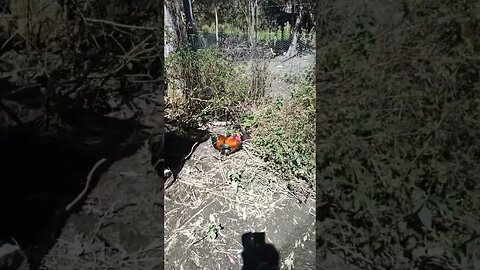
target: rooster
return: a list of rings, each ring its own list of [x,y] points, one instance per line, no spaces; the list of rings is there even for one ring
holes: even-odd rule
[[[234,134],[228,134],[227,132],[226,136],[222,135],[212,134],[211,137],[211,142],[215,149],[219,150],[221,154],[228,155],[229,155],[241,149],[243,140],[243,135],[239,132],[238,132]]]

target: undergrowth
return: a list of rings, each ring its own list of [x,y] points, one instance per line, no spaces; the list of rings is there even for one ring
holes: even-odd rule
[[[304,79],[298,81],[291,95],[291,98],[286,100],[278,99],[274,102],[268,101],[263,104],[244,116],[242,125],[245,130],[253,130],[253,141],[256,151],[267,161],[269,161],[276,171],[292,184],[295,188],[308,187],[302,191],[309,193],[313,191],[315,176],[315,107],[314,75],[313,68]]]
[[[317,231],[317,247],[320,254],[335,253],[350,265],[360,269],[480,269],[479,193],[480,185],[478,160],[480,156],[480,82],[479,78],[480,58],[480,22],[478,1],[404,1],[396,9],[401,16],[395,21],[390,17],[386,20],[372,15],[370,5],[356,10],[326,4],[319,15],[323,31],[318,36],[317,99],[319,111],[317,118],[317,203],[317,217],[319,224]]]
[[[199,125],[213,120],[232,121],[242,114],[246,107],[262,97],[265,90],[266,62],[260,58],[253,58],[253,63],[247,72],[239,67],[238,63],[226,56],[216,47],[194,51],[185,45],[169,55],[166,61],[166,68],[168,81],[167,100],[167,117],[174,119],[181,119],[187,125]]]

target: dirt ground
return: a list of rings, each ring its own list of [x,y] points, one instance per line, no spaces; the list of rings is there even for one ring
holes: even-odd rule
[[[305,75],[309,68],[314,68],[315,62],[315,54],[302,54],[294,57],[277,56],[269,60],[267,64],[267,68],[269,76],[267,80],[269,87],[266,94],[273,98],[279,97],[287,100],[294,87],[292,80],[296,78],[300,78]],[[252,64],[248,61],[248,65]]]
[[[256,156],[252,147],[247,141],[243,150],[222,159],[208,141],[199,145],[179,175],[177,181],[165,194],[165,269],[238,269],[242,262],[242,253],[245,249],[242,243],[242,235],[249,232],[265,232],[267,243],[271,243],[280,254],[279,269],[315,269],[315,199],[311,198],[300,204],[296,197],[287,190],[285,183],[278,179],[269,166]],[[273,97],[288,98],[293,86],[286,80],[287,76],[301,76],[314,61],[314,54],[290,59],[282,56],[272,59],[268,65],[271,87],[267,94]],[[210,127],[211,131],[221,133],[225,131],[223,127]]]
[[[246,141],[244,149],[226,158],[221,158],[207,141],[198,146],[179,174],[175,183],[163,193],[158,175],[152,171],[148,149],[144,146],[134,154],[115,162],[100,176],[97,184],[80,210],[69,217],[56,243],[44,259],[41,269],[240,269],[242,265],[242,235],[249,232],[264,232],[266,243],[272,244],[278,253],[280,269],[315,269],[315,198],[310,198],[302,204],[287,190],[286,184],[277,178],[274,171],[256,155],[250,143]],[[272,75],[272,96],[287,97],[292,87],[284,80],[285,74],[299,74],[315,57],[307,56],[300,58],[293,58],[283,62],[286,58],[278,57],[272,60],[269,69]],[[223,132],[221,128],[213,131]]]
[[[313,269],[315,244],[314,237],[315,208],[313,199],[308,200],[305,204],[298,203],[296,199],[277,178],[267,165],[255,156],[247,142],[243,150],[232,155],[223,160],[207,141],[200,145],[184,167],[176,182],[165,194],[165,269],[236,269],[242,264],[241,253],[244,249],[242,243],[242,234],[250,232],[266,232],[266,243],[272,243],[280,254],[281,269],[290,269],[294,265],[302,269]],[[210,237],[208,228],[212,225],[218,225],[218,237]]]
[[[43,269],[101,269],[105,268],[116,269],[163,269],[163,211],[159,178],[151,169],[148,150],[144,147],[132,156],[116,162],[110,166],[107,172],[102,175],[96,187],[88,197],[80,212],[70,216],[56,243],[44,260]]]

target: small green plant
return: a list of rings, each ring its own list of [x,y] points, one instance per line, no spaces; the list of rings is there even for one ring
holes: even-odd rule
[[[241,122],[241,126],[243,130],[249,130],[253,129],[257,127],[258,118],[257,114],[250,112],[248,112],[243,115],[243,118]]]
[[[207,234],[206,232],[207,237],[211,240],[214,240],[218,238],[219,232],[224,228],[220,225],[222,224],[210,224],[207,229]]]
[[[228,176],[229,181],[235,191],[238,192],[240,188],[241,189],[245,187],[243,187],[243,183],[245,180],[245,175],[244,177],[245,172],[243,170],[238,172],[235,171],[230,173]]]
[[[220,230],[224,229],[222,225],[216,221],[215,215],[214,214],[210,214],[209,219],[210,223],[207,227],[206,229],[205,236],[201,239],[207,238],[211,240],[213,240],[217,239],[219,234]]]

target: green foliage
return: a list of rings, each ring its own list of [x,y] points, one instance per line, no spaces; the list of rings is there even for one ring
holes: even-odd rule
[[[253,134],[254,138],[253,142],[258,152],[265,160],[269,161],[280,174],[287,180],[313,185],[315,178],[315,104],[315,93],[312,73],[299,83],[289,100],[278,99],[272,103],[263,104],[263,109],[244,115],[242,126],[245,129],[254,129]]]
[[[480,21],[479,13],[471,12],[472,2],[421,1],[404,1],[404,16],[400,23],[391,28],[374,23],[380,29],[360,32],[358,27],[345,27],[357,23],[351,14],[343,18],[344,34],[326,42],[326,48],[319,56],[321,66],[317,74],[318,99],[317,136],[319,144],[317,150],[317,189],[321,193],[317,199],[322,206],[317,209],[319,252],[342,250],[347,262],[361,269],[480,269],[479,206],[478,194],[480,187],[478,160],[480,156],[480,104],[479,47],[480,37],[476,30]],[[364,30],[372,26],[370,17],[360,17]]]
[[[244,187],[245,177],[245,172],[243,171],[234,171],[230,173],[229,172],[228,179],[233,189],[237,192],[241,189],[245,188]]]
[[[224,228],[220,225],[222,224],[217,224],[213,223],[215,224],[210,224],[207,229],[206,235],[210,240],[214,240],[218,238],[219,232]]]

